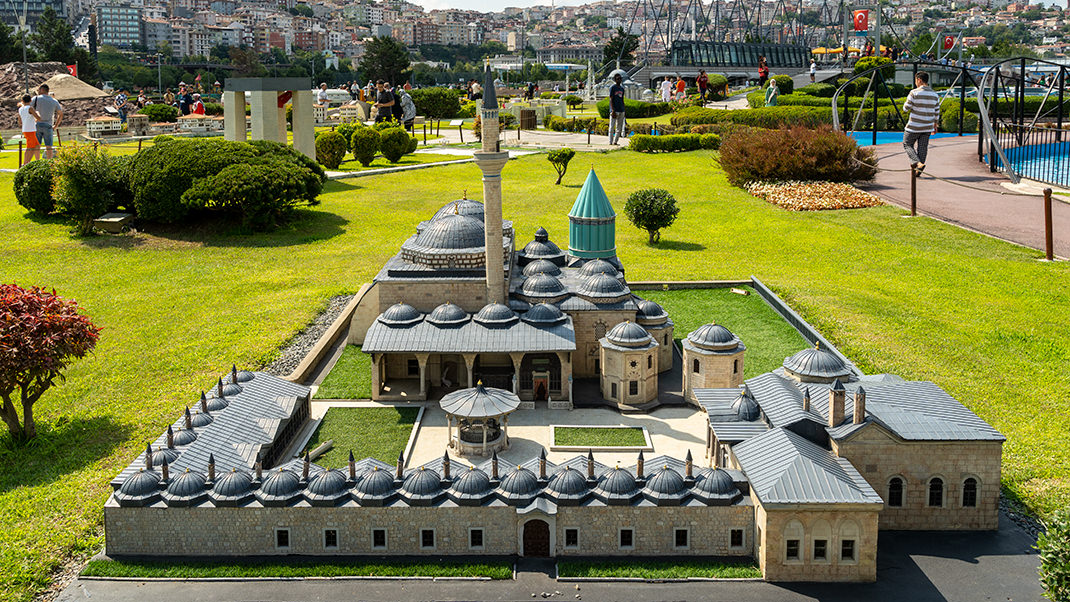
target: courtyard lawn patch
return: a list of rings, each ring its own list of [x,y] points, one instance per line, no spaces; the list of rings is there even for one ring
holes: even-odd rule
[[[328,440],[333,440],[333,447],[314,462],[328,468],[341,468],[347,465],[350,449],[357,460],[370,456],[393,465],[404,450],[420,408],[412,407],[360,408],[333,407],[328,409],[305,449],[311,450]]]
[[[371,361],[370,356],[362,352],[360,346],[354,345],[347,345],[336,363],[320,385],[315,394],[316,399],[369,399],[371,395]]]
[[[761,571],[753,561],[743,562],[722,562],[697,559],[676,561],[617,560],[609,561],[585,561],[567,560],[557,561],[558,577],[607,578],[675,579],[698,578],[761,578]]]
[[[670,315],[675,324],[674,337],[679,343],[687,337],[688,333],[709,322],[714,322],[723,325],[739,338],[746,347],[743,370],[745,379],[779,368],[785,358],[809,346],[808,342],[750,287],[738,287],[751,293],[747,295],[734,294],[729,288],[638,291],[634,292],[643,298],[659,303]]]
[[[64,382],[52,388],[35,406],[40,435],[30,446],[13,447],[5,432],[0,444],[0,600],[28,601],[48,586],[52,575],[68,558],[90,556],[103,546],[102,507],[111,491],[107,483],[231,365],[261,367],[277,355],[278,346],[308,324],[332,296],[357,292],[439,206],[464,194],[481,201],[480,171],[475,164],[456,164],[423,171],[327,182],[320,206],[298,210],[294,221],[276,232],[248,235],[222,230],[198,231],[142,225],[136,234],[73,238],[66,223],[31,216],[14,201],[11,174],[0,174],[0,274],[3,281],[54,287],[61,296],[73,298],[103,331],[93,355],[72,365]],[[647,234],[618,219],[615,245],[631,281],[760,278],[867,373],[893,372],[905,378],[934,381],[1005,434],[1003,486],[1043,516],[1070,502],[1070,455],[1070,381],[1065,374],[1070,358],[1070,262],[1037,262],[1042,254],[927,218],[901,219],[905,212],[891,205],[851,211],[787,212],[728,185],[712,151],[667,154],[581,153],[572,164],[593,167],[618,213],[630,192],[656,184],[674,195],[682,212],[657,245],[647,245]],[[503,206],[523,246],[542,225],[558,245],[568,246],[568,214],[583,180],[553,186],[556,174],[542,155],[510,160],[503,172]],[[666,302],[680,336],[713,318],[724,323],[747,344],[746,374],[760,362],[762,344],[727,314],[689,310],[688,327],[679,307]],[[775,354],[777,363],[802,345]]]
[[[596,427],[571,427],[555,426],[554,431],[554,446],[581,447],[642,447],[646,445],[643,429],[639,427],[616,428]]]
[[[347,561],[335,561],[326,559],[282,562],[278,561],[218,562],[188,562],[91,560],[81,572],[82,576],[103,577],[197,579],[211,578],[308,577],[375,576],[384,577],[487,577],[498,580],[512,578],[512,562],[505,560],[493,560],[477,563],[450,560],[409,562],[403,560]]]

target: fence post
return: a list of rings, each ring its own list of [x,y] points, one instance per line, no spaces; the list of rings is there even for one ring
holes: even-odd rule
[[[1052,189],[1046,187],[1043,191],[1044,197],[1045,240],[1046,258],[1048,261],[1052,261],[1054,257],[1053,248]]]
[[[19,142],[19,152],[18,150],[19,156],[19,166],[20,168],[23,164],[23,142],[21,139]]]
[[[998,91],[998,87],[999,72],[993,73],[991,89],[992,101],[991,99],[992,112],[990,116],[990,121],[992,132],[992,137],[989,143],[989,169],[991,173],[996,173],[996,148],[995,143],[999,136],[998,109],[999,104]],[[980,103],[980,94],[977,101]]]
[[[1025,98],[1026,76],[1025,58],[1020,59],[1020,77],[1021,79],[1017,89],[1018,103],[1018,111],[1019,117],[1018,121],[1019,125],[1024,125],[1025,115],[1024,106]]]
[[[1066,84],[1066,66],[1060,66],[1058,78],[1059,76],[1058,109],[1057,120],[1056,141],[1061,143],[1062,139],[1063,118],[1064,110],[1064,91]]]
[[[138,143],[138,153],[140,153],[142,149],[142,145],[143,141],[141,138],[139,138]]]
[[[873,112],[872,135],[872,143],[875,147],[877,143],[877,124],[878,112],[879,90],[879,84],[874,87]],[[882,80],[880,70],[874,72],[874,75]],[[863,104],[864,106],[865,99],[863,99]]]
[[[458,126],[460,138],[460,143],[464,145],[463,134],[463,124],[459,124]]]
[[[916,218],[917,212],[917,189],[916,185],[917,181],[917,169],[912,167],[910,171],[911,177],[911,216]]]
[[[423,124],[423,143],[426,147],[427,143],[427,124],[426,120]]]

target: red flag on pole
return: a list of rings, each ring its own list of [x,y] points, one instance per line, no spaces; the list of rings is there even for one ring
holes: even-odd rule
[[[66,65],[66,68],[71,76],[77,77],[78,76],[77,69],[77,64],[74,64],[70,65]]]
[[[853,14],[853,19],[855,32],[868,32],[868,10],[855,10]]]
[[[197,74],[194,81],[197,82],[201,81],[201,79],[202,79],[200,74]]]
[[[955,44],[955,37],[950,35],[945,35],[943,42],[943,50],[950,50],[954,48]]]

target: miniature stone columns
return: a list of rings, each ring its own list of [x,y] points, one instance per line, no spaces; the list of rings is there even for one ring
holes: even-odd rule
[[[247,129],[247,123],[245,117],[245,110],[246,104],[244,91],[223,91],[224,117],[224,136],[226,140],[239,141],[246,141],[248,132]]]
[[[419,376],[420,382],[419,395],[418,399],[426,401],[428,393],[426,371],[430,353],[416,353],[416,358],[418,362],[419,370]]]

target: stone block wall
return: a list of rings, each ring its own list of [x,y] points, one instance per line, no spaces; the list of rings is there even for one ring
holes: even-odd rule
[[[443,303],[452,302],[468,312],[477,312],[486,305],[486,283],[482,279],[448,280],[422,280],[416,281],[379,281],[376,286],[379,294],[379,309],[383,311],[399,301],[410,304],[419,311],[427,313]]]
[[[673,365],[673,355],[674,339],[673,341],[674,328],[671,322],[664,326],[660,327],[644,326],[647,331],[659,344],[658,353],[659,372],[665,372],[671,370]]]
[[[701,388],[734,388],[742,385],[744,370],[744,356],[745,350],[741,349],[735,353],[725,354],[709,354],[693,351],[686,343],[683,348],[683,364],[685,391],[685,398],[691,401],[695,401],[693,390]],[[694,372],[694,363],[697,359],[699,366],[699,372]]]
[[[603,397],[620,403],[636,405],[648,402],[658,398],[658,369],[659,361],[657,348],[634,352],[626,352],[608,348],[601,348],[601,361],[602,365],[600,379]],[[636,381],[638,385],[637,394],[631,394],[629,387],[630,381]],[[617,395],[613,396],[613,387],[616,383]],[[634,361],[635,367],[631,365]]]
[[[559,556],[611,556],[620,555],[653,556],[657,555],[752,556],[753,550],[750,534],[753,530],[754,506],[737,504],[731,506],[665,507],[638,507],[624,506],[596,507],[559,507],[556,517],[556,549]],[[632,549],[620,549],[619,532],[621,527],[634,529],[634,545]],[[687,548],[675,548],[675,529],[689,529],[689,544]],[[742,529],[745,534],[743,547],[730,547],[730,533],[731,529]],[[578,529],[578,548],[565,548],[565,529]]]
[[[764,578],[769,581],[871,582],[876,580],[876,565],[878,530],[878,511],[871,505],[854,509],[848,505],[814,505],[785,509],[767,509],[756,503],[755,514],[755,535],[759,549],[758,559]],[[855,560],[840,560],[841,543],[844,539],[854,539]],[[799,560],[786,559],[787,543],[788,539],[799,539]],[[827,543],[825,560],[814,559],[814,541],[824,539]]]
[[[605,311],[578,311],[568,312],[573,319],[577,352],[573,357],[573,375],[577,378],[588,378],[600,376],[596,366],[596,360],[600,359],[600,348],[599,339],[604,336],[607,331],[616,325],[627,320],[635,321],[635,311],[615,310]]]
[[[993,530],[998,528],[998,511],[1001,475],[1002,444],[998,442],[910,442],[898,440],[876,425],[870,425],[846,441],[832,442],[832,452],[849,460],[886,503],[880,519],[882,529],[917,530]],[[904,480],[903,507],[887,506],[889,481],[897,476]],[[929,482],[934,477],[942,478],[944,485],[944,498],[942,507],[928,506]],[[978,480],[977,507],[962,507],[962,489],[965,478]]]

